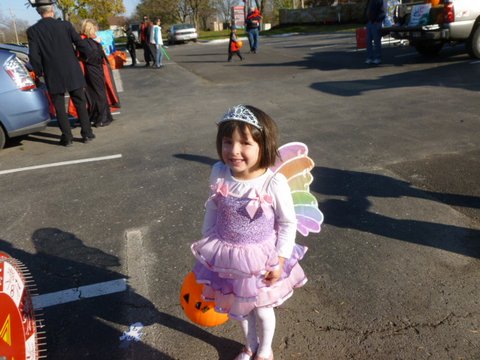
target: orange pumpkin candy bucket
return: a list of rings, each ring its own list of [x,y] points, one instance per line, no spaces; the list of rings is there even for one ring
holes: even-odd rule
[[[228,315],[226,314],[216,312],[214,308],[216,303],[207,301],[202,298],[203,285],[196,282],[195,276],[193,272],[189,272],[184,279],[182,285],[180,295],[180,303],[187,317],[193,322],[199,325],[207,327],[212,327],[220,325],[224,323],[228,320]]]

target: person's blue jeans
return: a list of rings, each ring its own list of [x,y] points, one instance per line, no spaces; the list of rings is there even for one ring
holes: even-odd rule
[[[375,22],[373,23],[369,21],[366,26],[367,30],[367,59],[374,60],[381,60],[381,36],[382,22]]]
[[[258,47],[259,30],[258,28],[248,29],[248,37],[251,51],[256,51]]]
[[[163,55],[162,46],[163,45],[156,45],[155,63],[156,67],[158,67],[162,66]]]

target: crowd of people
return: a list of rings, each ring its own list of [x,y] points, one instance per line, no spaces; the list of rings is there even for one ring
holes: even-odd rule
[[[148,16],[144,16],[139,29],[139,34],[145,62],[145,67],[163,68],[163,57],[165,51],[162,36],[161,19],[156,17],[152,23]],[[254,7],[250,7],[245,20],[245,27],[248,37],[250,53],[256,54],[258,48],[260,27],[262,16],[259,10]],[[237,29],[235,25],[232,25],[229,39],[228,50],[228,61],[230,62],[235,54],[242,60],[244,59],[240,51],[243,44],[238,38],[236,33]],[[136,40],[135,36],[131,30],[126,28],[127,42],[127,49],[132,60],[131,66],[135,66],[138,63],[136,53]]]
[[[110,109],[111,104],[119,108],[118,97],[106,56],[97,36],[98,27],[95,21],[87,19],[82,22],[80,35],[70,22],[55,19],[55,9],[52,0],[37,0],[36,9],[41,18],[38,22],[27,30],[30,63],[37,78],[44,77],[48,93],[54,108],[58,124],[62,134],[59,144],[68,147],[73,145],[73,135],[65,104],[65,93],[69,93],[70,97],[69,111],[77,117],[81,127],[82,142],[87,143],[96,138],[91,126],[100,127],[109,125],[113,120]]]
[[[144,16],[140,26],[139,34],[142,48],[144,53],[145,67],[149,67],[162,68],[163,66],[164,45],[162,37],[161,19],[156,17],[152,23],[148,16]],[[132,59],[132,66],[136,66],[135,41],[135,37],[131,32],[127,32],[127,48]]]
[[[68,147],[73,145],[73,135],[65,105],[65,93],[70,94],[70,102],[68,112],[77,117],[81,127],[82,142],[87,143],[96,138],[91,128],[108,126],[113,121],[111,106],[120,107],[118,96],[106,55],[101,44],[101,39],[97,36],[98,26],[94,20],[86,19],[82,22],[80,35],[70,22],[55,19],[55,8],[52,0],[37,0],[35,7],[41,19],[27,30],[30,53],[30,62],[37,78],[44,78],[61,133],[60,145]],[[138,31],[144,55],[145,67],[162,68],[165,50],[162,37],[161,18],[155,18],[153,22],[145,15]],[[245,23],[249,41],[250,53],[256,54],[258,47],[258,37],[262,16],[257,8],[250,8]],[[236,27],[232,25],[228,50],[228,62],[235,55],[244,60],[240,50],[242,43],[236,36]],[[127,49],[130,54],[133,67],[137,64],[135,37],[131,31],[127,31]]]

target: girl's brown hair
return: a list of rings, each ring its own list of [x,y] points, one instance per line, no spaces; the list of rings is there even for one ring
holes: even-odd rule
[[[259,144],[259,161],[257,165],[261,168],[267,168],[273,166],[278,156],[278,133],[277,126],[273,119],[267,114],[261,110],[251,105],[245,105],[255,116],[262,128],[261,130],[250,124],[242,121],[234,120],[226,121],[219,124],[216,141],[217,152],[221,160],[224,161],[222,157],[222,145],[224,137],[231,138],[234,131],[238,129],[239,133],[247,135],[247,128],[250,132],[254,141]]]

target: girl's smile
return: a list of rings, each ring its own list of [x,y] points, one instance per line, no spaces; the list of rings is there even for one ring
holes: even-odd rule
[[[265,169],[258,167],[260,150],[259,144],[255,142],[249,130],[247,129],[245,134],[241,133],[236,128],[231,137],[224,137],[222,143],[222,158],[225,163],[231,170],[233,176],[238,179],[246,180],[255,178],[261,175],[265,172]]]

